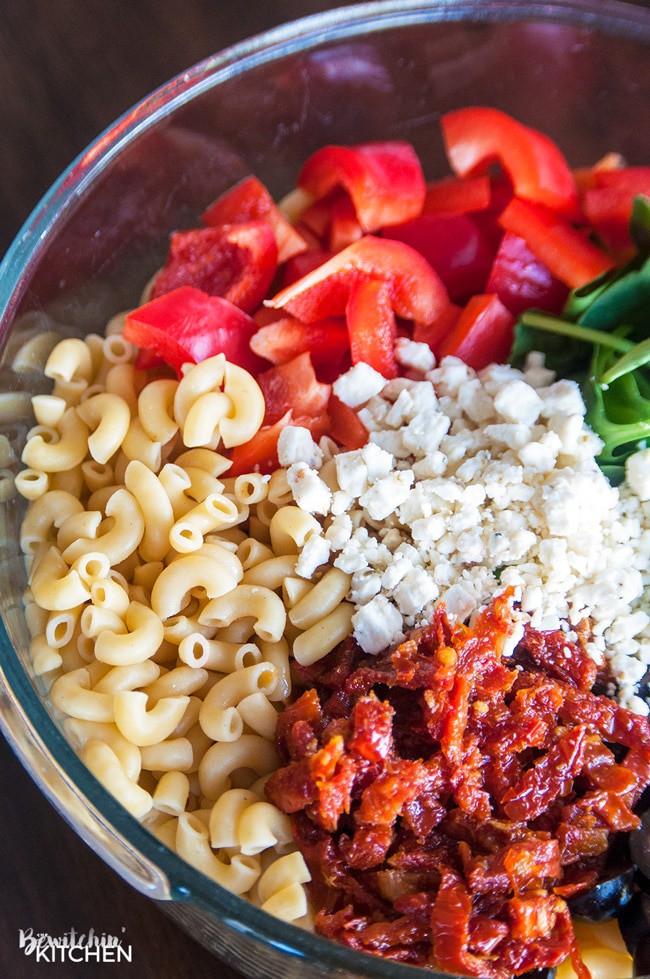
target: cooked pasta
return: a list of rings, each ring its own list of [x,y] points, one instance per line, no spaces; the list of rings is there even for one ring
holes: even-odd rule
[[[279,764],[273,744],[278,711],[291,692],[290,641],[314,644],[316,657],[350,624],[345,599],[350,577],[335,570],[314,583],[295,574],[299,551],[317,530],[317,521],[294,506],[284,472],[270,478],[255,472],[229,477],[230,461],[217,450],[246,442],[262,423],[264,400],[253,378],[220,356],[184,369],[180,381],[147,377],[132,367],[136,352],[120,335],[123,315],[109,324],[106,339],[63,340],[50,351],[45,372],[54,382],[54,392],[34,397],[35,427],[30,434],[15,485],[30,504],[21,528],[21,545],[30,569],[30,589],[26,595],[32,668],[48,688],[72,744],[102,784],[165,843],[214,880],[290,921],[305,916],[307,871],[292,849],[289,819],[263,798],[263,781]]]

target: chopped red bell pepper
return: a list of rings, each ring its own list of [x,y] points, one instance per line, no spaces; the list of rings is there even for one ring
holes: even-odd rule
[[[277,246],[272,228],[264,221],[252,221],[240,224],[222,225],[218,227],[183,231],[172,234],[167,261],[155,280],[151,296],[156,298],[182,285],[193,286],[213,296],[221,296],[246,312],[252,312],[263,300],[271,284],[277,268]]]
[[[267,188],[256,177],[252,176],[243,180],[214,201],[205,211],[202,216],[203,222],[210,226],[246,223],[255,220],[262,220],[270,225],[274,233],[278,251],[278,262],[282,263],[305,250],[308,245],[299,233],[286,219],[275,203]]]
[[[552,274],[571,288],[579,288],[613,267],[613,261],[599,248],[590,242],[584,233],[574,228],[559,216],[548,209],[514,198],[500,215],[499,222],[504,229],[524,238],[534,255],[544,263]]]
[[[329,426],[328,433],[334,440],[348,449],[359,449],[368,442],[368,432],[355,411],[332,394],[329,400],[328,406]]]
[[[640,195],[650,198],[650,167],[631,167],[612,170],[600,170],[594,172],[594,186],[586,190],[583,197],[583,207],[588,221],[608,244],[615,249],[622,249],[630,245],[629,226],[634,197]]]
[[[596,186],[596,175],[600,172],[621,169],[624,165],[624,160],[620,153],[613,152],[608,153],[594,165],[589,167],[582,167],[573,170],[575,180],[579,191],[582,193],[586,190]]]
[[[299,176],[298,185],[318,199],[323,198],[337,187],[343,187],[350,196],[360,224],[367,231],[374,231],[386,225],[405,221],[420,213],[425,197],[425,184],[419,160],[412,146],[408,143],[387,141],[350,146],[326,146],[317,151],[308,159]]]
[[[338,252],[363,236],[363,229],[357,218],[352,202],[347,195],[341,195],[332,205],[330,217],[329,238],[329,248],[332,253]]]
[[[451,178],[445,178],[434,183],[427,184],[425,201],[422,214],[444,214],[449,215],[464,214],[483,210],[489,208],[491,201],[491,184],[488,176],[476,176],[463,179]]]
[[[309,352],[299,355],[289,362],[264,371],[257,376],[257,381],[264,395],[266,407],[263,425],[271,425],[278,421],[290,408],[297,414],[316,418],[325,416],[332,386],[317,381]]]
[[[417,323],[414,328],[412,340],[427,343],[436,357],[440,356],[440,348],[445,338],[451,331],[456,324],[463,310],[460,306],[449,303],[448,307],[432,322],[425,324]]]
[[[345,322],[341,319],[331,318],[314,323],[306,324],[289,317],[284,317],[259,329],[250,340],[251,351],[275,365],[284,364],[303,353],[310,352],[315,369],[331,367],[335,370],[334,377],[341,373],[344,358],[349,346],[348,334]]]
[[[124,338],[165,361],[179,373],[184,363],[197,363],[219,353],[224,353],[228,361],[236,364],[253,373],[258,372],[264,363],[250,350],[249,342],[257,326],[248,315],[225,299],[207,294],[190,286],[182,286],[150,301],[127,315],[123,332]]]
[[[472,218],[466,215],[423,214],[406,223],[385,228],[383,234],[386,238],[403,242],[418,251],[428,262],[440,277],[454,302],[465,300],[477,292],[483,291],[496,253],[496,247],[483,232]]]
[[[444,339],[440,347],[440,357],[451,355],[459,358],[475,370],[479,370],[491,363],[503,363],[508,360],[514,337],[514,319],[496,295],[478,295],[471,298],[449,334]]]
[[[510,232],[506,232],[497,253],[485,288],[488,293],[496,293],[503,304],[514,316],[518,316],[527,309],[536,308],[559,314],[564,307],[568,294],[568,287],[557,279],[541,261],[536,257],[522,238]]]
[[[305,322],[313,322],[332,316],[344,316],[352,285],[358,278],[369,278],[386,282],[390,288],[393,311],[399,316],[418,322],[430,322],[449,305],[449,299],[443,284],[428,262],[416,251],[403,243],[366,235],[296,282],[284,289],[266,303],[273,308],[283,309]]]
[[[287,262],[285,266],[282,278],[282,286],[285,288],[304,276],[327,261],[332,255],[332,251],[321,249],[310,249],[294,257]]]
[[[497,159],[510,176],[516,196],[528,201],[539,203],[570,217],[579,217],[578,197],[575,179],[562,153],[550,139],[541,133],[520,123],[505,113],[491,107],[471,107],[450,112],[441,117],[442,132],[448,157],[454,172],[461,176],[474,175],[484,171]]]
[[[308,428],[316,441],[322,437],[327,431],[328,420],[326,415],[316,418],[300,415],[289,410],[272,425],[264,425],[248,443],[233,448],[230,455],[232,465],[228,471],[228,476],[232,477],[251,472],[271,473],[279,467],[277,452],[278,439],[281,431],[289,425]]]
[[[335,189],[324,197],[314,201],[301,213],[300,224],[307,228],[321,242],[326,238],[331,218],[331,211],[334,204],[338,200],[343,196],[343,192],[338,189]]]
[[[387,283],[371,279],[360,278],[352,284],[347,305],[346,314],[352,363],[365,362],[390,380],[398,375],[398,369],[393,349],[396,336],[396,325],[395,316],[392,308],[390,287]]]

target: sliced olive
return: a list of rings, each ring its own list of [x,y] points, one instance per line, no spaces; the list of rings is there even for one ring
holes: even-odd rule
[[[556,970],[554,967],[550,967],[530,971],[517,977],[517,979],[555,979],[556,974]]]
[[[596,922],[608,919],[619,913],[620,909],[629,902],[634,892],[634,869],[631,868],[615,876],[602,880],[587,892],[576,895],[567,902],[572,915],[577,918],[588,921]]]
[[[650,938],[650,896],[638,891],[621,910],[618,916],[618,922],[622,936],[629,951],[633,955],[642,940]]]
[[[630,834],[629,841],[630,852],[633,860],[640,870],[646,877],[650,878],[650,809],[644,813],[640,827]]]
[[[643,977],[650,974],[650,932],[640,939],[633,956],[633,975],[637,977]]]

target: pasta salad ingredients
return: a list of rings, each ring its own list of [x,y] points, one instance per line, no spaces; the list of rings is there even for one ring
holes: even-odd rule
[[[43,678],[73,744],[96,777],[165,843],[213,880],[285,920],[313,925],[306,887],[311,878],[322,933],[392,958],[498,978],[570,957],[583,977],[565,898],[605,886],[610,835],[637,826],[632,810],[648,778],[646,703],[637,692],[650,660],[650,620],[642,596],[650,571],[650,472],[645,451],[630,455],[627,483],[617,490],[601,471],[603,444],[588,426],[578,383],[555,375],[521,323],[515,329],[522,371],[508,365],[517,316],[532,304],[591,332],[599,388],[624,393],[626,441],[638,450],[646,418],[629,420],[646,398],[645,347],[596,312],[645,288],[643,203],[627,240],[616,223],[645,177],[623,167],[604,200],[603,164],[575,175],[549,139],[494,110],[470,108],[442,119],[453,176],[427,185],[413,147],[401,142],[322,148],[306,162],[294,191],[279,206],[254,176],[226,192],[203,212],[203,226],[173,233],[167,260],[146,289],[140,306],[110,321],[105,338],[67,339],[53,349],[44,368],[54,390],[33,400],[37,424],[29,434],[17,485],[31,503],[20,533],[30,577],[25,597],[34,672]],[[290,703],[294,680],[318,688]],[[338,897],[324,890],[321,872],[338,886]],[[590,692],[595,682],[620,704]],[[570,369],[587,363],[581,347]],[[614,364],[607,345],[624,355]]]
[[[503,656],[517,623],[507,591],[480,614],[473,628],[452,625],[440,606],[431,623],[380,657],[367,657],[350,641],[330,660],[299,670],[299,682],[309,688],[278,719],[278,740],[283,766],[267,780],[267,796],[292,817],[294,832],[310,868],[318,907],[316,930],[351,947],[403,962],[466,975],[498,979],[556,965],[570,955],[578,976],[589,976],[579,958],[566,899],[590,889],[602,871],[613,834],[634,829],[641,821],[631,811],[650,779],[650,733],[645,720],[590,692],[597,669],[578,643],[557,632],[538,632],[529,626],[514,652]]]
[[[650,662],[650,623],[643,594],[650,570],[650,525],[647,503],[628,486],[612,488],[595,461],[603,445],[584,423],[585,407],[576,382],[555,379],[539,356],[531,355],[524,373],[506,365],[491,365],[478,373],[455,358],[446,358],[433,370],[388,382],[361,363],[333,384],[338,396],[354,406],[370,434],[367,446],[351,451],[337,451],[326,461],[317,461],[306,431],[296,452],[291,428],[280,436],[280,457],[293,500],[300,509],[317,517],[321,538],[312,537],[304,546],[298,573],[310,577],[333,566],[352,576],[350,597],[354,604],[353,634],[365,652],[378,653],[416,627],[429,622],[438,601],[444,601],[451,617],[463,622],[504,586],[516,586],[523,619],[542,630],[565,628],[568,634],[588,620],[587,650],[616,679],[618,699],[627,707],[648,713],[636,689]],[[631,464],[632,482],[642,488],[643,453]]]

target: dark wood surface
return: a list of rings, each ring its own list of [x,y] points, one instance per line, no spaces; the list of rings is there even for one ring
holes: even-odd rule
[[[98,132],[136,101],[187,66],[240,39],[287,20],[340,5],[326,0],[4,0],[0,5],[0,255],[52,181]],[[35,788],[4,742],[0,743],[0,976],[18,979],[137,975],[145,979],[173,979],[186,976],[236,979],[238,973],[213,957],[172,925],[157,907],[124,884],[75,835]],[[133,965],[38,965],[18,948],[19,928],[59,935],[73,927],[79,932],[119,933],[126,926],[126,940],[133,945]]]
[[[90,140],[135,102],[186,67],[243,38],[297,17],[322,11],[338,5],[325,0],[19,0],[0,2],[0,256],[49,185]],[[41,975],[57,979],[134,976],[150,979],[175,979],[179,977],[237,979],[238,973],[212,956],[172,924],[154,904],[131,889],[81,842],[34,786],[4,741],[0,739],[0,975],[5,979],[30,979]],[[38,964],[18,949],[19,930],[28,928],[58,936],[72,928],[86,933],[91,929],[116,935],[126,926],[125,940],[133,945],[133,964]]]

